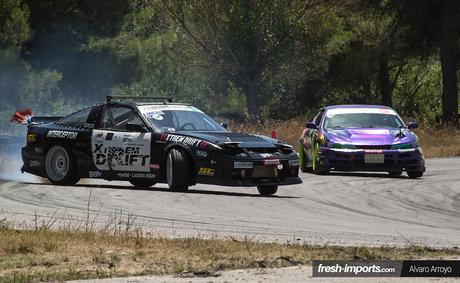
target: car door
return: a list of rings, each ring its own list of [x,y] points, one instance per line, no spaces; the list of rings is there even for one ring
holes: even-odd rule
[[[117,105],[106,105],[102,111],[99,123],[93,131],[91,139],[93,160],[97,170],[115,172],[119,178],[133,177],[132,172],[150,172],[151,144],[151,133],[147,132],[145,123],[134,109],[130,107]]]
[[[324,109],[321,109],[313,119],[313,120],[318,128],[316,129],[307,129],[306,135],[307,137],[306,145],[307,151],[307,156],[310,161],[314,160],[313,159],[313,153],[315,145],[316,139],[320,132],[319,131],[320,124],[324,113]]]

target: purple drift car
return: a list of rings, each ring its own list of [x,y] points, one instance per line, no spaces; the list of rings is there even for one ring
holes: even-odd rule
[[[416,135],[410,130],[418,127],[417,123],[410,123],[406,126],[397,113],[391,108],[383,106],[365,105],[341,105],[326,107],[320,110],[311,122],[308,122],[300,140],[299,152],[301,169],[304,172],[312,172],[318,174],[327,174],[330,170],[341,171],[381,171],[388,172],[392,176],[399,176],[405,170],[410,178],[417,178],[422,176],[425,170],[424,158]]]

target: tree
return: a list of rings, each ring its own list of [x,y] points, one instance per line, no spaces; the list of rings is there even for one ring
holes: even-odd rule
[[[171,1],[163,0],[160,7],[166,13],[177,28],[178,37],[183,47],[178,50],[178,54],[186,58],[187,62],[211,68],[225,75],[236,86],[242,89],[245,95],[248,112],[252,115],[258,115],[261,105],[260,101],[263,97],[271,94],[262,93],[264,77],[270,75],[292,54],[299,36],[307,30],[307,22],[314,19],[321,1],[312,0],[308,1],[284,1],[278,0],[266,1],[258,0],[248,1],[244,0],[220,1]]]
[[[28,40],[31,34],[31,30],[29,24],[29,11],[28,6],[24,4],[21,0],[0,0],[0,49],[11,49],[19,50],[23,43]]]
[[[407,45],[411,47],[412,51],[417,53],[421,56],[425,57],[430,54],[438,51],[441,63],[443,88],[442,91],[442,112],[444,120],[448,120],[454,117],[458,112],[458,93],[457,76],[456,72],[458,63],[457,49],[460,36],[460,25],[457,18],[460,14],[460,3],[456,0],[425,1],[411,0],[402,1],[396,0],[392,0],[391,4],[397,12],[399,20],[400,28],[406,28],[410,31],[405,39]]]
[[[443,116],[445,120],[453,118],[458,112],[458,86],[457,75],[458,53],[457,55],[458,42],[460,35],[460,27],[458,19],[460,12],[460,5],[458,1],[454,0],[444,0],[442,8],[441,23],[440,54],[440,58],[442,69],[443,86],[442,105]]]

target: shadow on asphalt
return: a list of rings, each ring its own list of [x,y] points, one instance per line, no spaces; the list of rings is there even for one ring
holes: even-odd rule
[[[257,193],[252,194],[248,193],[232,192],[205,190],[193,189],[193,187],[186,192],[173,192],[166,188],[155,187],[147,188],[140,188],[132,186],[114,185],[85,184],[78,184],[71,186],[74,187],[99,188],[106,189],[129,190],[134,191],[164,192],[168,193],[181,194],[192,194],[215,195],[231,196],[244,197],[272,198],[289,199],[301,198],[294,196],[284,196],[276,195],[268,196],[264,197]],[[31,183],[33,182],[25,184],[42,185],[51,185],[46,183]],[[247,188],[251,190],[256,190],[256,188]]]
[[[389,174],[385,173],[364,172],[345,172],[339,171],[337,172],[333,171],[328,174],[331,176],[335,176],[354,177],[366,177],[379,178],[398,179],[411,179],[404,173],[399,176],[390,176]]]

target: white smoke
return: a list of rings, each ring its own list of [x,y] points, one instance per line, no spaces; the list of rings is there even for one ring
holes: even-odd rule
[[[23,164],[21,154],[21,148],[15,148],[6,152],[0,152],[0,180],[12,181],[29,183],[46,183],[47,181],[46,179],[32,175],[28,173],[21,173],[20,170]]]

